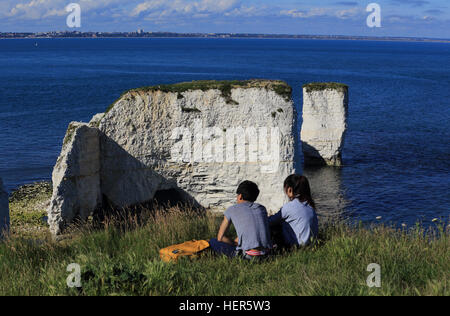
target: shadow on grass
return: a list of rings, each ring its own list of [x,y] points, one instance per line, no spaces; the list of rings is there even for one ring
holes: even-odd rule
[[[111,204],[104,204],[103,207],[96,210],[93,215],[86,220],[82,220],[78,218],[65,230],[63,235],[58,236],[58,240],[62,240],[73,237],[71,235],[79,235],[112,230],[123,234],[147,227],[150,224],[161,223],[172,220],[177,221],[183,218],[193,218],[204,219],[208,216],[205,209],[192,204],[181,201],[167,200],[161,199],[158,197],[148,202],[121,208],[115,207]]]

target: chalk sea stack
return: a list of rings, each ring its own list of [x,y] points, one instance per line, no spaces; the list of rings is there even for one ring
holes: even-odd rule
[[[61,153],[53,170],[52,176],[53,190],[52,197],[48,211],[48,220],[52,233],[58,234],[63,227],[63,223],[72,223],[76,218],[87,219],[101,202],[102,195],[100,189],[100,133],[98,129],[83,123],[73,122],[70,123],[64,139]]]
[[[338,83],[312,83],[303,86],[303,122],[301,132],[301,138],[304,157],[304,163],[306,167],[323,165],[334,166],[342,166],[342,152],[347,125],[348,105],[348,86]]]
[[[2,179],[0,177],[0,239],[3,239],[8,232],[9,230],[10,225],[9,206],[8,194],[4,188],[3,185]]]
[[[62,151],[53,172],[53,196],[48,212],[51,232],[56,235],[76,219],[84,220],[105,203],[121,208],[150,201],[162,192],[181,197],[184,201],[213,210],[222,211],[235,202],[235,189],[242,180],[252,180],[259,185],[261,192],[258,202],[266,206],[269,211],[277,211],[284,201],[284,194],[281,186],[285,178],[294,172],[294,151],[295,112],[291,94],[292,90],[284,81],[250,80],[246,81],[202,81],[140,88],[127,91],[104,114],[97,114],[90,123],[71,123],[65,137]]]

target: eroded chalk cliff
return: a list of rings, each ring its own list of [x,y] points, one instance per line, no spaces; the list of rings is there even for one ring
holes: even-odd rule
[[[313,83],[303,86],[303,122],[301,132],[301,138],[304,156],[304,162],[306,166],[313,165],[317,165],[342,166],[342,149],[344,142],[345,133],[347,126],[348,98],[348,86],[337,83]]]
[[[249,81],[205,81],[141,88],[128,91],[103,114],[96,115],[89,124],[72,123],[68,130],[62,151],[54,170],[53,177],[54,190],[51,205],[48,212],[51,231],[56,235],[77,218],[85,219],[106,200],[119,208],[149,201],[160,191],[171,190],[178,192],[184,200],[214,210],[223,210],[234,202],[236,186],[243,180],[252,180],[259,185],[261,192],[259,201],[270,210],[277,211],[284,201],[282,184],[286,176],[294,172],[294,107],[291,98],[291,89],[286,83],[279,81],[253,80]]]
[[[50,228],[53,234],[59,234],[68,225],[77,219],[84,220],[107,203],[116,207],[125,207],[150,201],[161,192],[165,192],[179,200],[213,210],[222,211],[235,202],[235,189],[242,180],[251,180],[259,185],[261,192],[258,202],[266,206],[269,211],[277,211],[285,200],[282,184],[285,178],[294,172],[294,155],[295,113],[290,87],[283,81],[251,80],[247,81],[203,81],[148,87],[130,90],[123,94],[106,112],[95,115],[89,124],[71,122],[65,138],[62,151],[53,172],[53,197],[48,211]],[[340,166],[342,162],[342,150],[347,123],[348,87],[338,83],[315,83],[304,86],[303,123],[301,134],[305,165],[323,165]]]
[[[52,233],[59,234],[64,227],[78,218],[85,219],[89,217],[93,211],[101,202],[100,179],[100,133],[97,129],[82,123],[72,122],[69,127],[65,136],[61,153],[57,161],[52,174],[53,193],[50,205],[48,209],[48,220]]]

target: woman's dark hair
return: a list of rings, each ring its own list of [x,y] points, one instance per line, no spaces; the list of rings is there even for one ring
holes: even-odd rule
[[[288,188],[292,188],[293,192],[295,198],[299,199],[299,201],[303,202],[307,202],[312,208],[316,209],[315,203],[312,197],[309,183],[308,179],[304,176],[299,175],[295,174],[288,176],[284,182],[284,188],[286,192]]]
[[[243,181],[239,186],[236,193],[238,194],[242,194],[242,199],[246,201],[252,202],[256,201],[258,197],[260,192],[258,186],[254,183],[250,181]]]

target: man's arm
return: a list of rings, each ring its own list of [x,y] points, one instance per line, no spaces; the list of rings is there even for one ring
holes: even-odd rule
[[[235,245],[235,243],[229,238],[225,236],[225,235],[227,231],[230,226],[231,222],[225,217],[224,217],[218,233],[217,239],[219,242],[223,242],[231,245]]]

